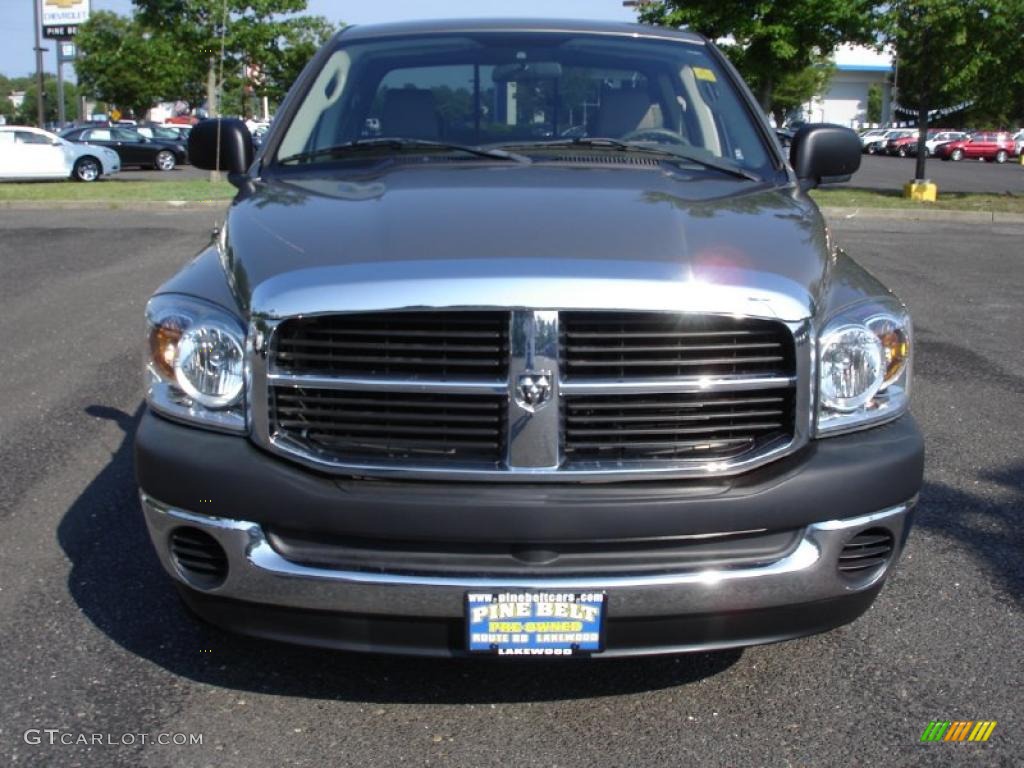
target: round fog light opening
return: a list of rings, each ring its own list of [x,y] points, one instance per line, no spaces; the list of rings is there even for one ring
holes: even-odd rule
[[[860,532],[850,539],[840,552],[837,565],[839,571],[843,576],[854,579],[873,574],[888,563],[893,554],[895,544],[893,535],[889,530],[882,528],[872,528]]]
[[[169,538],[169,548],[172,559],[183,579],[192,586],[201,589],[214,589],[225,582],[228,572],[228,561],[226,552],[218,541],[206,532],[194,527],[179,527],[172,531]]]

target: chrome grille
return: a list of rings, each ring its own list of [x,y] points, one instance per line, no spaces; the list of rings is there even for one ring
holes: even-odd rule
[[[769,372],[792,376],[794,368],[792,336],[786,326],[774,321],[701,315],[691,316],[669,313],[616,313],[568,312],[561,315],[562,352],[564,356],[563,373],[565,378],[596,376],[617,377],[715,375],[754,375]]]
[[[564,397],[565,423],[564,449],[567,461],[596,460],[612,461],[692,459],[720,460],[738,456],[775,441],[788,439],[792,434],[794,402],[794,389],[715,394],[694,393],[582,396]]]
[[[399,313],[367,313],[322,316],[287,320],[277,331],[274,349],[274,364],[279,370],[302,374],[352,375],[408,375],[424,377],[503,378],[507,372],[508,346],[508,312],[403,312]]]
[[[273,387],[271,394],[271,423],[281,436],[322,454],[354,461],[373,459],[471,462],[496,467],[502,457],[505,403],[503,397],[471,395],[467,396],[385,392],[349,392],[302,387]]]
[[[318,316],[256,322],[253,332],[251,420],[255,442],[315,468],[349,474],[529,482],[732,475],[761,465],[805,445],[809,434],[813,363],[810,324],[723,315],[701,315],[669,312],[488,310],[418,310]],[[539,380],[549,389],[538,400],[535,388]]]

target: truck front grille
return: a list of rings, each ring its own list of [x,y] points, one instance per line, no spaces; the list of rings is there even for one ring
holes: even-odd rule
[[[593,460],[609,461],[695,459],[720,460],[744,454],[760,446],[792,436],[794,393],[791,388],[738,393],[572,396],[565,397],[565,453],[568,461]]]
[[[715,374],[752,375],[774,372],[791,375],[794,367],[792,337],[786,326],[773,321],[702,315],[691,317],[674,313],[592,312],[568,312],[561,314],[562,349],[564,356],[563,376],[567,379],[604,376],[628,379],[643,377],[668,377]]]
[[[468,462],[496,467],[501,459],[506,408],[504,398],[496,396],[465,396],[386,392],[351,392],[303,387],[273,387],[271,394],[271,424],[279,434],[321,455],[352,461],[383,459],[390,461]]]
[[[726,535],[611,541],[544,542],[387,540],[317,534],[274,527],[265,529],[269,543],[286,560],[304,566],[352,571],[373,571],[398,574],[492,577],[538,577],[608,576],[716,568],[721,569],[762,565],[778,561],[792,552],[801,541],[801,530],[755,531]]]
[[[256,442],[322,469],[368,475],[406,473],[465,480],[633,479],[734,474],[796,449],[806,441],[810,398],[811,342],[805,326],[755,318],[670,312],[413,310],[290,318],[270,326],[265,354],[252,357]]]
[[[452,377],[489,379],[503,378],[507,373],[508,347],[508,312],[394,312],[320,316],[288,320],[278,328],[273,362],[279,370],[300,374],[404,376],[448,378]]]

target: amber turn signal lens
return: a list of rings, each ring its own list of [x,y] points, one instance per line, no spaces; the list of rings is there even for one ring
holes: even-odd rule
[[[149,340],[151,360],[162,376],[170,380],[174,380],[174,362],[178,344],[182,335],[182,331],[180,327],[166,323],[150,329]]]
[[[875,329],[883,348],[885,369],[884,382],[888,384],[896,380],[902,372],[909,358],[910,348],[907,336],[903,329],[894,326],[890,323],[885,323],[884,327]]]

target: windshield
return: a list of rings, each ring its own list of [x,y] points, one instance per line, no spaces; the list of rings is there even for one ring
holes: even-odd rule
[[[520,153],[553,142],[601,138],[647,144],[763,174],[773,171],[772,157],[745,104],[714,57],[701,42],[652,40],[567,33],[492,33],[422,36],[338,44],[303,96],[275,153],[277,160],[301,156],[316,164],[336,161],[337,155],[324,150],[367,139],[410,139],[466,146],[515,146]]]

